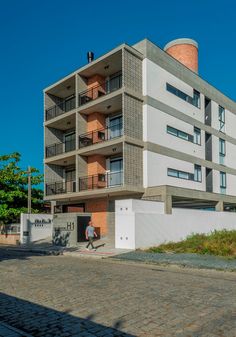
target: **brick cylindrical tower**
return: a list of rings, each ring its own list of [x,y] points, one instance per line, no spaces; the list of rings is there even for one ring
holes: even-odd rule
[[[177,39],[170,42],[164,47],[164,51],[183,64],[191,70],[197,73],[198,73],[198,43],[191,39],[183,38],[181,39]]]

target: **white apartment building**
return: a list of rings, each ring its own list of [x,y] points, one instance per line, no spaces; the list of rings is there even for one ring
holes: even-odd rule
[[[146,39],[132,46],[124,44],[97,59],[92,58],[88,64],[44,90],[45,100],[45,200],[54,201],[55,212],[85,214],[92,217],[101,231],[102,236],[114,235],[114,200],[131,198],[150,200],[163,201],[166,213],[172,213],[172,207],[200,208],[214,208],[219,211],[226,210],[234,210],[236,202],[236,138],[234,134],[236,126],[236,103],[212,86],[198,75],[198,44],[192,39],[179,39],[168,43],[164,50]]]

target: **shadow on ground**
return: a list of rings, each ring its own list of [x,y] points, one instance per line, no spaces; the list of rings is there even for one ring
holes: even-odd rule
[[[96,319],[96,313],[92,313],[88,317],[84,318],[77,317],[72,315],[70,309],[62,312],[52,309],[27,301],[2,293],[0,293],[0,322],[3,322],[35,337],[48,336],[66,337],[75,336],[101,336],[134,337],[134,335],[128,334],[121,331],[122,325],[124,323],[122,320],[118,320],[110,327],[93,322],[92,320]]]

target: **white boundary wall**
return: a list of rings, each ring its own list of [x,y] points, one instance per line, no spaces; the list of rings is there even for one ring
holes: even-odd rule
[[[53,215],[49,214],[23,214],[22,212],[21,217],[20,238],[21,245],[22,244],[27,244],[33,242],[34,242],[48,238],[52,239],[53,223]]]
[[[206,211],[187,209],[173,208],[172,214],[164,214],[164,206],[162,202],[158,202],[130,199],[125,200],[117,200],[115,203],[115,244],[116,248],[130,249],[145,248],[170,241],[177,242],[185,238],[192,233],[209,233],[214,230],[228,229],[229,230],[236,229],[236,213],[224,212]]]

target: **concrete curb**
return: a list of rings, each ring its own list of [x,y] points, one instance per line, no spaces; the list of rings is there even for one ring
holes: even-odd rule
[[[25,248],[7,247],[2,248],[6,250],[6,251],[23,252],[27,252],[39,254],[46,255],[63,255],[63,249],[60,250],[46,249]]]

